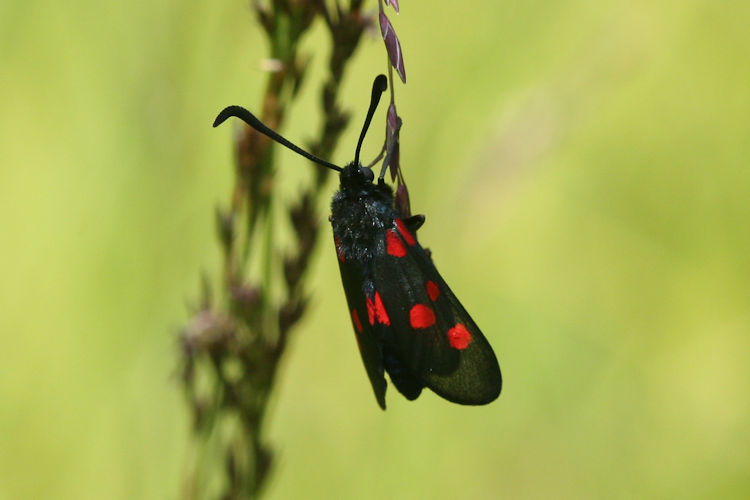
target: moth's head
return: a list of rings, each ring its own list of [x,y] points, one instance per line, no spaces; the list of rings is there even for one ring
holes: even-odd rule
[[[352,162],[345,166],[340,173],[340,182],[342,186],[349,185],[360,185],[373,183],[374,177],[374,173],[370,167],[362,166],[363,165]]]

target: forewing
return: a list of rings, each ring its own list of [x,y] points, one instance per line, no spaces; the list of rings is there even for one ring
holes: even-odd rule
[[[359,350],[378,403],[385,410],[385,402],[386,382],[384,376],[382,345],[378,343],[372,326],[368,319],[368,310],[364,293],[365,277],[364,270],[360,264],[352,260],[347,260],[336,242],[337,254],[343,286],[347,300],[349,314],[352,321]]]
[[[376,248],[373,273],[375,289],[379,291],[391,321],[390,335],[383,339],[385,348],[392,350],[403,364],[429,388],[447,400],[462,404],[487,404],[500,394],[502,382],[499,366],[493,350],[476,324],[441,277],[428,255],[401,221],[396,219],[394,227],[388,230]]]

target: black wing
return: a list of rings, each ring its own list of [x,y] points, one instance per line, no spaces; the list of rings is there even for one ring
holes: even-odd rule
[[[372,285],[366,282],[364,269],[360,263],[346,258],[336,240],[336,248],[343,285],[348,305],[349,312],[354,328],[358,346],[368,376],[372,385],[377,401],[381,408],[385,409],[385,402],[386,382],[384,376],[382,345],[373,329],[373,325],[369,320],[368,311],[370,311],[364,290]]]
[[[378,242],[373,263],[374,289],[379,293],[391,324],[381,332],[384,351],[393,353],[397,359],[413,376],[440,396],[455,403],[475,405],[486,404],[497,398],[502,388],[501,372],[494,352],[479,328],[439,274],[429,255],[419,244],[400,219],[395,219],[393,225]]]

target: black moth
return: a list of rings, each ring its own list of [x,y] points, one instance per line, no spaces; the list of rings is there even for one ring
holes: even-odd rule
[[[247,110],[238,106],[230,106],[220,112],[212,126],[217,126],[231,116],[238,117],[260,132],[316,163],[340,172],[340,186],[332,201],[330,218],[342,280],[361,355],[378,403],[384,410],[386,386],[384,371],[388,372],[393,384],[409,400],[417,399],[424,386],[451,402],[468,405],[487,404],[498,397],[502,386],[501,372],[494,352],[480,330],[437,271],[428,252],[417,242],[416,231],[424,221],[424,216],[414,216],[402,219],[395,209],[392,189],[384,183],[385,165],[376,184],[371,168],[360,165],[359,155],[362,142],[387,81],[382,74],[374,80],[370,106],[357,146],[354,161],[343,168],[316,157],[291,143],[263,124]]]

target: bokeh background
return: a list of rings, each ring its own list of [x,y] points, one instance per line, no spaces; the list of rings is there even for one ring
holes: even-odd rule
[[[327,229],[310,279],[315,298],[285,361],[273,403],[268,440],[279,453],[267,498],[746,498],[750,493],[750,200],[750,70],[750,2],[636,1],[420,2],[403,0],[401,16],[391,16],[404,50],[408,84],[396,89],[402,119],[402,158],[415,210],[428,214],[420,239],[432,248],[438,267],[492,342],[502,365],[506,386],[498,401],[481,409],[451,405],[428,392],[411,404],[390,390],[387,413],[377,408],[356,349]],[[227,199],[231,184],[231,127],[214,130],[209,126],[218,109],[232,102],[257,108],[265,78],[259,64],[267,48],[245,0],[125,2],[2,0],[0,12],[0,498],[143,499],[177,498],[182,477],[195,451],[189,441],[189,421],[177,376],[176,335],[198,295],[200,272],[217,273],[220,261],[213,220],[215,205]],[[320,117],[315,100],[329,43],[320,25],[304,42],[314,67],[282,133],[300,142],[313,135]],[[345,78],[343,101],[360,123],[373,75],[386,69],[383,43],[376,37],[365,41]],[[308,176],[309,163],[281,154],[282,196],[291,199]],[[342,164],[351,158],[358,131],[354,126],[332,160]],[[382,114],[365,148],[365,158],[381,144]]]

